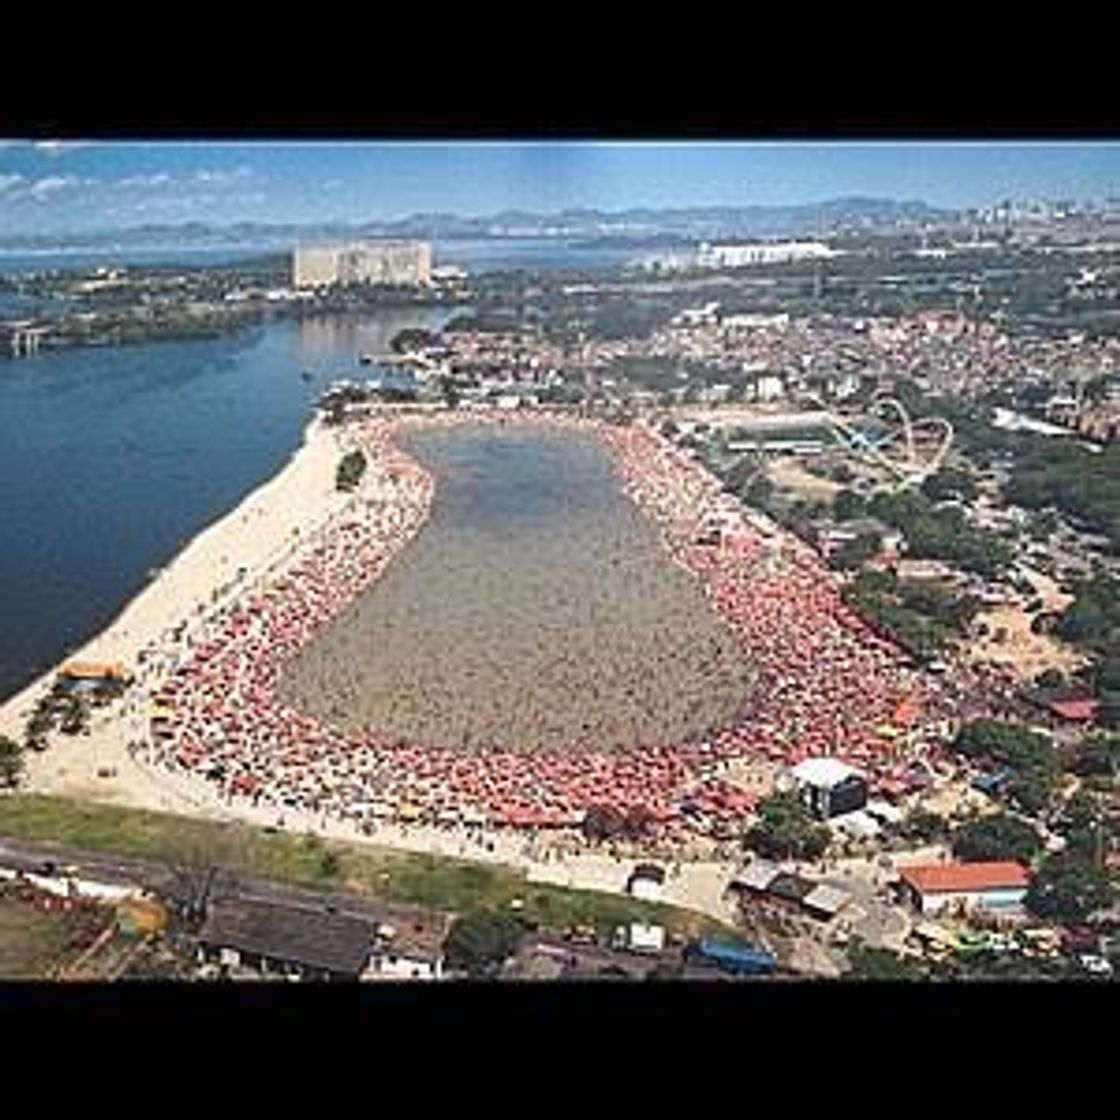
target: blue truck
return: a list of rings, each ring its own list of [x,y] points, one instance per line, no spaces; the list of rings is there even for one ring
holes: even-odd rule
[[[708,938],[703,938],[693,942],[686,948],[685,955],[687,959],[695,963],[714,965],[724,971],[737,975],[766,975],[774,973],[777,968],[777,961],[771,954],[759,949],[727,943]]]

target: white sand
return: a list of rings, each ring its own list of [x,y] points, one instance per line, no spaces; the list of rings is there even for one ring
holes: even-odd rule
[[[248,589],[318,525],[345,507],[351,498],[333,488],[337,461],[351,443],[347,433],[315,422],[308,427],[302,447],[276,476],[246,497],[233,511],[201,532],[108,626],[67,659],[119,663],[136,672],[141,649],[167,648],[169,631],[180,623],[197,624],[207,607],[224,603]],[[28,752],[24,789],[154,808],[197,812],[206,792],[193,799],[169,786],[167,778],[133,762],[126,747],[135,722],[147,717],[146,695],[156,689],[158,672],[154,667],[143,673],[128,697],[105,710],[95,710],[90,734],[70,737],[54,732],[45,753]],[[38,698],[49,690],[55,676],[54,668],[0,706],[0,732],[22,739],[24,725]],[[98,770],[116,771],[113,777],[98,777]]]

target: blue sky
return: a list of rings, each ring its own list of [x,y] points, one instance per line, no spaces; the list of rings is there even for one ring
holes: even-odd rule
[[[985,206],[1007,198],[1098,198],[1120,191],[1120,143],[898,143],[624,142],[199,143],[38,141],[0,140],[0,233],[80,231],[151,223],[392,219],[426,210],[480,216],[511,208],[545,212],[582,207],[616,210],[629,208],[804,203],[851,195],[916,199],[948,207]]]

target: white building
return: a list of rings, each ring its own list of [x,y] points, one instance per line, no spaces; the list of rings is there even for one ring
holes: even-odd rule
[[[659,925],[640,923],[631,923],[627,930],[626,945],[632,952],[659,953],[665,948],[665,928]]]
[[[835,757],[811,757],[796,765],[790,772],[796,789],[800,791],[807,805],[818,816],[825,819],[860,810],[868,801],[868,789],[866,779],[857,769]]]
[[[697,266],[704,268],[734,268],[811,259],[829,258],[836,255],[825,243],[814,241],[790,241],[747,244],[701,245],[697,257]]]
[[[1012,861],[998,861],[957,864],[916,866],[900,868],[900,882],[918,911],[926,916],[955,911],[969,911],[980,909],[997,912],[1016,911],[1021,905],[1029,885],[1030,877],[1024,866]]]
[[[396,926],[384,922],[378,927],[368,964],[361,978],[365,980],[439,980],[443,978],[443,965],[444,959],[442,946],[447,934],[447,923],[441,920],[420,921]]]
[[[665,870],[656,864],[639,864],[633,870],[627,884],[627,891],[633,897],[653,902],[661,901],[665,877]]]
[[[790,317],[788,313],[772,314],[750,313],[741,313],[725,316],[722,321],[722,325],[728,329],[772,329],[783,330],[789,327]]]
[[[296,246],[293,263],[293,286],[298,289],[316,288],[361,283],[421,286],[430,284],[432,279],[432,251],[430,243],[415,241],[365,241],[357,242]]]

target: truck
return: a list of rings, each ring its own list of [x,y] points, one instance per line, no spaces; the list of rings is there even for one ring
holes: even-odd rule
[[[713,965],[723,971],[736,975],[767,975],[776,972],[777,962],[773,955],[760,949],[723,942],[710,938],[702,938],[690,943],[685,950],[686,961]]]

